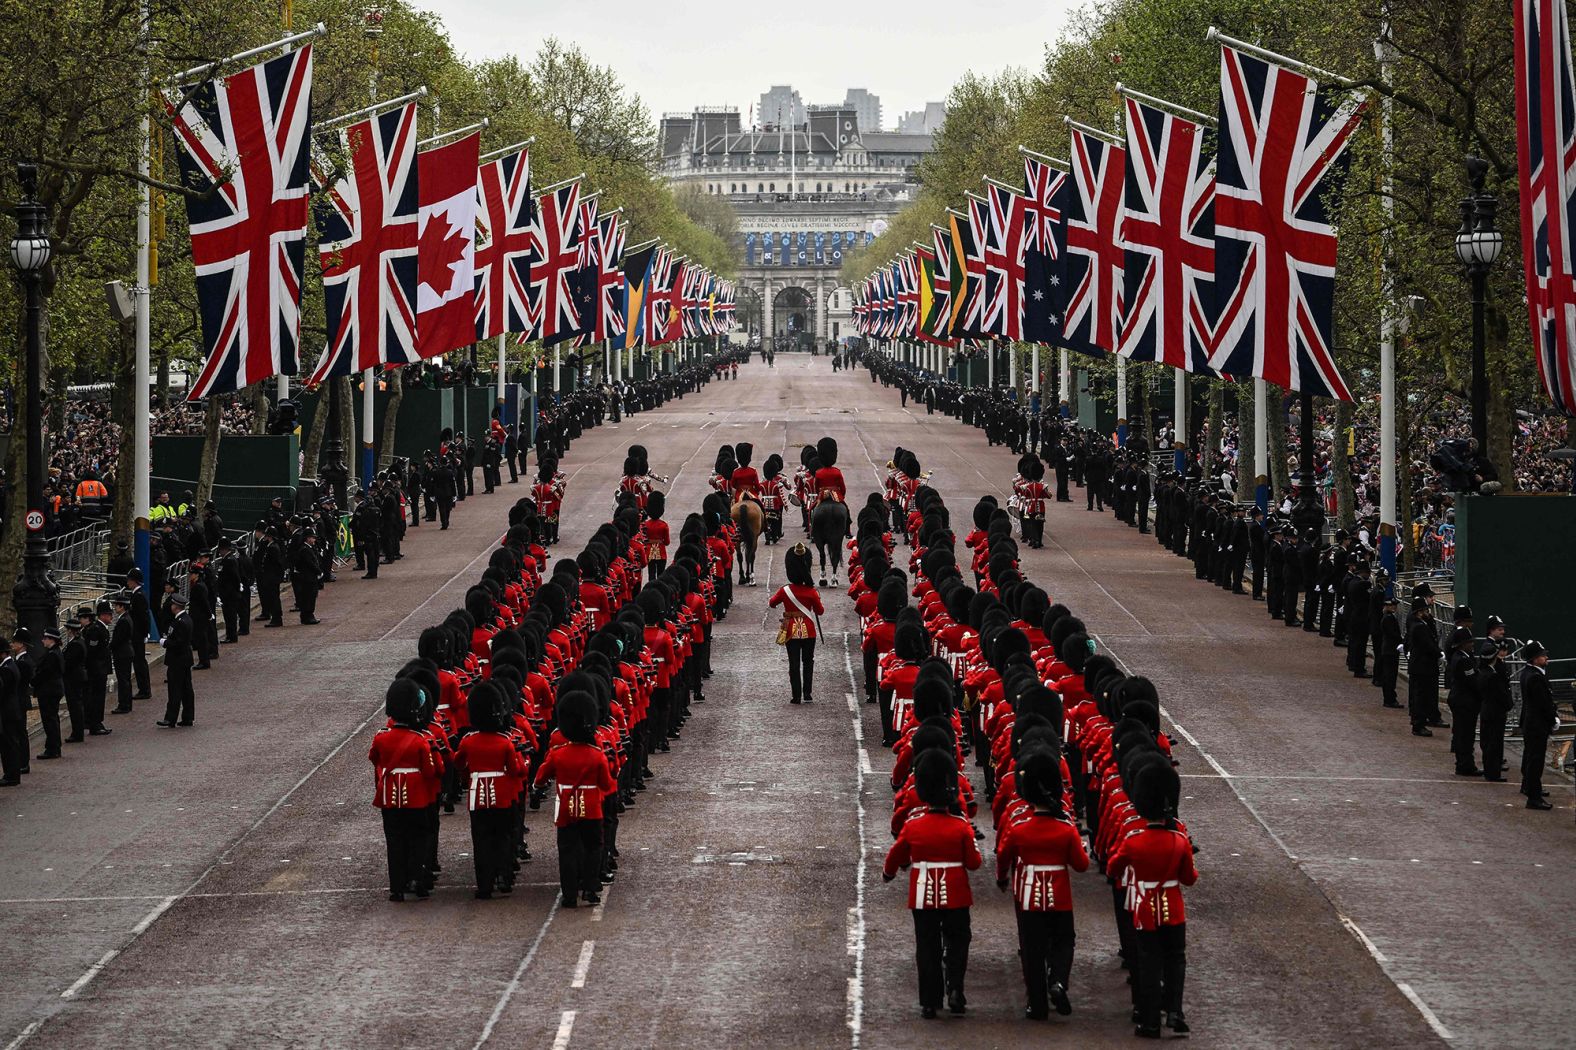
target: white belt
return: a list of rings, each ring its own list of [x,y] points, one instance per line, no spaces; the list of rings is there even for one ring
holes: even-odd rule
[[[492,808],[497,800],[496,786],[490,781],[504,776],[503,771],[473,772],[469,792],[469,810]]]
[[[555,799],[554,819],[555,823],[562,805],[563,796],[567,792],[572,792],[596,790],[598,785],[573,785],[559,784]]]
[[[1067,871],[1066,865],[1020,865],[1019,870],[1020,885],[1017,904],[1024,910],[1029,910],[1034,906],[1036,894],[1035,878],[1040,875]],[[1054,903],[1052,894],[1046,893],[1045,905]]]
[[[963,867],[961,862],[938,862],[916,861],[911,864],[914,869],[923,874],[933,870],[941,870],[959,868]]]
[[[394,808],[405,808],[405,804],[408,800],[408,794],[402,780],[394,779],[409,774],[416,774],[420,771],[415,767],[390,768],[385,773],[385,801],[394,803]]]

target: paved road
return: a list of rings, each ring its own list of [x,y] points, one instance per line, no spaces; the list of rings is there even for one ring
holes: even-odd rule
[[[278,1046],[773,1047],[1034,1046],[1055,1035],[1104,1046],[1131,1042],[1107,890],[1092,874],[1075,881],[1080,941],[1068,1021],[1024,1023],[1010,906],[980,873],[967,1020],[919,1021],[903,892],[878,880],[891,802],[874,710],[851,702],[854,621],[846,597],[829,593],[813,706],[792,709],[764,600],[780,577],[780,548],[764,548],[757,590],[742,589],[718,633],[708,697],[621,828],[622,870],[597,910],[557,911],[550,825],[532,816],[538,856],[509,900],[472,901],[464,816],[444,818],[442,882],[432,901],[395,906],[384,901],[381,833],[370,807],[365,753],[388,676],[479,573],[519,485],[465,504],[450,532],[416,531],[405,560],[375,581],[334,584],[319,607],[326,624],[255,635],[199,679],[198,728],[177,735],[154,730],[151,708],[0,798],[0,966],[10,977],[0,1031],[35,1046]],[[1196,1044],[1219,1046],[1565,1046],[1576,1015],[1562,971],[1575,950],[1571,800],[1551,815],[1524,812],[1512,787],[1455,780],[1442,739],[1417,741],[1320,639],[1272,625],[1259,606],[1198,583],[1180,560],[1081,503],[1051,506],[1046,550],[1024,553],[1028,573],[1085,618],[1109,652],[1156,681],[1181,744],[1186,817],[1201,845],[1202,883],[1191,893],[1189,1014]],[[670,484],[674,514],[698,505],[718,443],[754,440],[758,457],[832,434],[852,489],[874,486],[895,443],[914,449],[956,511],[1008,483],[1014,458],[948,418],[913,414],[859,373],[833,376],[825,359],[785,355],[663,409],[591,433],[573,449],[563,551],[571,553],[606,515],[625,445],[639,439]]]

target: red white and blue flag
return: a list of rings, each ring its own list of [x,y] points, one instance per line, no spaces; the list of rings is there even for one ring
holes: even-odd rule
[[[328,342],[308,383],[315,385],[331,377],[348,375],[368,368],[409,364],[419,360],[416,349],[416,305],[418,274],[418,180],[416,158],[416,103],[408,103],[354,124],[337,133],[348,167],[332,174],[319,165],[315,177],[321,191],[315,204],[321,236],[320,249]]]
[[[1576,414],[1576,85],[1573,81],[1568,15],[1565,0],[1517,0],[1515,11],[1517,125],[1523,257],[1533,345],[1543,385],[1557,409],[1568,415]]]
[[[594,340],[622,339],[624,333],[623,302],[625,277],[622,266],[626,231],[616,212],[599,219],[596,232],[597,243],[599,308]]]
[[[573,180],[539,196],[525,251],[530,275],[527,294],[527,317],[531,326],[522,334],[521,342],[540,341],[549,346],[573,337],[579,330],[579,311],[573,295],[572,279],[582,260],[580,182]]]
[[[1125,312],[1118,351],[1132,360],[1167,364],[1188,372],[1207,372],[1212,339],[1213,288],[1215,272],[1214,219],[1215,179],[1213,161],[1203,148],[1203,128],[1197,123],[1130,98],[1126,100],[1126,185],[1122,232],[1125,255],[1124,288]]]
[[[1064,279],[1068,294],[1063,321],[1062,344],[1081,353],[1099,354],[1117,349],[1123,310],[1123,277],[1125,261],[1120,230],[1126,161],[1124,148],[1074,127],[1070,131],[1071,178],[1065,214],[1066,244]]]
[[[1306,75],[1223,46],[1215,212],[1215,348],[1209,365],[1219,373],[1259,377],[1288,389],[1349,401],[1352,397],[1335,363],[1333,340],[1333,295],[1338,243],[1329,204],[1344,177],[1344,153],[1361,119],[1362,99],[1351,91],[1327,92]]]
[[[1024,289],[1022,339],[1053,345],[1059,341],[1063,308],[1066,296],[1062,261],[1065,254],[1066,228],[1064,219],[1067,173],[1036,157],[1025,154]],[[938,280],[944,268],[940,261],[940,240],[938,236]]]
[[[231,75],[167,94],[183,184],[210,193],[186,199],[205,361],[187,396],[193,400],[236,390],[278,374],[294,375],[297,371],[301,302],[308,207],[308,163],[313,60],[310,46]]]
[[[478,174],[477,201],[477,242],[474,253],[476,314],[475,323],[477,339],[492,338],[507,332],[524,332],[530,328],[528,301],[530,244],[535,201],[531,191],[529,150],[523,149],[480,167]]]
[[[984,259],[986,278],[986,295],[984,327],[988,334],[1000,339],[1021,340],[1023,336],[1025,281],[1025,244],[1026,202],[1024,196],[991,183],[986,186],[986,234],[984,242]]]

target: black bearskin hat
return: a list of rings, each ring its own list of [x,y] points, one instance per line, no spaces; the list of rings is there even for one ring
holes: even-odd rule
[[[780,475],[784,468],[784,462],[780,454],[774,453],[766,458],[763,465],[763,475],[766,480],[770,480]]]
[[[838,452],[838,445],[835,439],[829,436],[824,436],[816,442],[816,454],[822,467],[836,467]]]
[[[927,806],[938,809],[951,809],[957,804],[957,770],[953,756],[945,750],[930,749],[916,756],[914,763],[914,776],[916,793]]]
[[[422,706],[424,700],[422,688],[412,678],[402,677],[394,680],[387,689],[385,696],[385,706],[387,717],[398,723],[410,725],[416,721],[418,712]]]
[[[1017,471],[1019,475],[1028,478],[1033,463],[1038,461],[1033,453],[1026,452],[1022,454],[1017,462]]]
[[[1070,667],[1075,674],[1084,672],[1088,660],[1091,654],[1088,636],[1079,632],[1065,636],[1056,649],[1057,658]]]
[[[935,676],[922,676],[916,679],[913,692],[913,716],[922,722],[929,718],[948,715],[953,706],[953,692],[951,682]]]
[[[917,663],[925,658],[929,650],[928,640],[924,628],[916,624],[905,623],[897,627],[894,636],[894,651],[899,659]]]
[[[732,446],[724,445],[719,448],[714,467],[714,473],[725,477],[730,476],[733,470],[738,466]]]
[[[1148,821],[1155,822],[1169,821],[1176,816],[1180,795],[1180,779],[1171,762],[1158,752],[1142,755],[1131,767],[1131,783],[1127,785],[1127,792],[1137,812]]]
[[[504,697],[499,687],[489,680],[475,684],[466,703],[470,723],[476,730],[486,732],[498,732],[503,728],[502,717]]]
[[[1058,756],[1048,748],[1035,747],[1027,750],[1021,755],[1017,766],[1016,785],[1019,795],[1031,805],[1060,810],[1062,786],[1060,763]]]
[[[877,593],[877,610],[884,620],[894,623],[907,604],[907,593],[905,584],[896,580],[889,572]]]
[[[1030,481],[1037,482],[1043,480],[1045,473],[1044,465],[1038,457],[1032,454],[1026,454],[1022,468],[1023,476]]]
[[[550,456],[540,460],[538,467],[538,480],[542,482],[550,482],[553,478],[556,472],[557,464],[557,460]]]
[[[807,445],[801,448],[800,455],[800,462],[801,466],[809,467],[810,463],[817,458],[816,450],[815,446]]]
[[[555,708],[558,729],[567,740],[588,745],[594,741],[598,718],[598,707],[595,697],[589,692],[582,690],[570,690],[558,698]]]
[[[974,505],[971,518],[975,528],[983,532],[987,529],[991,515],[997,508],[995,501],[988,498],[983,498]]]
[[[753,456],[753,443],[741,442],[734,445],[734,452],[737,463],[740,467],[750,467]]]
[[[634,457],[626,457],[623,462],[622,472],[624,476],[628,477],[633,476],[639,476],[641,473],[638,462]]]
[[[652,491],[647,498],[646,514],[649,518],[656,519],[662,518],[665,512],[665,494],[660,491]]]
[[[811,557],[808,548],[800,541],[787,551],[784,557],[785,572],[789,583],[804,586],[811,586]]]

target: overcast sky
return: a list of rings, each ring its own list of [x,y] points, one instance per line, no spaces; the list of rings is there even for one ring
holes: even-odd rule
[[[747,120],[749,107],[772,85],[787,83],[798,89],[806,103],[841,103],[848,87],[865,87],[882,98],[884,124],[891,127],[902,112],[921,109],[927,101],[944,101],[949,88],[964,72],[994,73],[1008,67],[1039,68],[1046,43],[1058,36],[1076,0],[910,0],[902,4],[816,0],[773,4],[699,0],[415,0],[442,16],[456,46],[471,59],[516,54],[527,60],[547,35],[577,43],[596,63],[614,67],[655,116],[700,105],[735,105]]]

